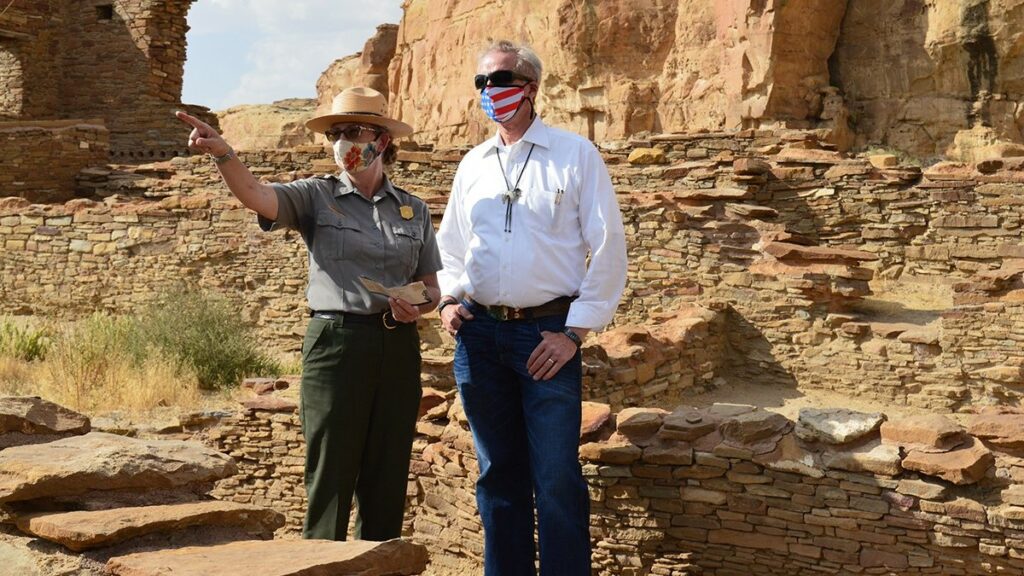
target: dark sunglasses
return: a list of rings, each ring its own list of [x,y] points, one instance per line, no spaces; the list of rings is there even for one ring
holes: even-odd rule
[[[383,132],[379,129],[358,125],[351,125],[343,128],[332,128],[326,131],[325,135],[331,144],[342,138],[351,141],[355,141],[360,138],[364,131],[373,133],[375,138]]]
[[[498,70],[488,74],[477,74],[474,79],[476,90],[481,91],[488,86],[502,87],[515,86],[512,82],[519,81],[533,82],[533,79],[509,70]]]

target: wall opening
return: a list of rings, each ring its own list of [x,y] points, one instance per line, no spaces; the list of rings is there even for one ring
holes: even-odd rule
[[[102,22],[105,21],[112,21],[114,17],[114,8],[112,4],[105,4],[103,5],[98,5],[95,7],[96,11],[97,20]]]

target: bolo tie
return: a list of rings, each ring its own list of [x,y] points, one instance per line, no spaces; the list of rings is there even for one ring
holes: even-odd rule
[[[535,146],[535,142],[531,147],[517,178],[514,187],[510,184],[500,159],[500,151],[496,151],[496,157],[498,161],[500,169],[506,184],[506,191],[503,195],[503,201],[506,205],[505,224],[504,232],[511,233],[512,217],[512,209],[513,205],[521,195],[519,184],[527,166]]]

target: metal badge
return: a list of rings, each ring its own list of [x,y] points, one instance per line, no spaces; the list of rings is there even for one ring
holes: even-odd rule
[[[408,205],[402,205],[400,208],[400,214],[403,219],[407,220],[411,220],[414,216],[414,212],[412,207]]]

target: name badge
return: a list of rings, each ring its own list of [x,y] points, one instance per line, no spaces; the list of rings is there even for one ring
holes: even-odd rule
[[[414,216],[414,212],[412,207],[408,205],[402,205],[400,208],[400,214],[403,219],[407,220],[411,220]]]

